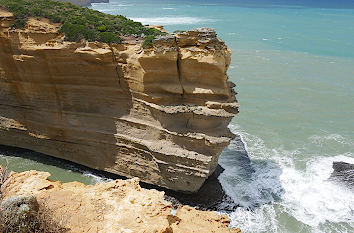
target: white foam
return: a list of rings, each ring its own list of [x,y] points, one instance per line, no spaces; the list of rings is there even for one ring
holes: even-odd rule
[[[337,142],[341,144],[345,144],[348,145],[353,144],[353,143],[347,140],[342,136],[338,134],[329,134],[327,135],[320,136],[318,135],[314,135],[310,137],[309,136],[309,140],[313,143],[323,146],[323,144],[327,143],[332,141]]]
[[[244,232],[254,233],[259,232],[277,232],[276,214],[273,206],[269,205],[264,205],[261,207],[253,211],[249,211],[242,208],[239,208],[234,212],[228,215],[232,221],[231,222],[230,227],[238,227]]]
[[[169,17],[159,17],[139,18],[131,18],[132,20],[140,22],[143,24],[148,24],[167,25],[191,25],[195,24],[206,23],[215,21],[215,20],[203,18],[191,17],[181,17],[171,16]]]
[[[98,183],[102,183],[111,181],[113,180],[102,176],[95,175],[88,171],[83,171],[83,176],[88,177],[91,179],[92,179],[92,180],[94,184]]]
[[[302,144],[298,150],[286,150],[282,148],[267,148],[262,138],[247,133],[239,125],[231,125],[230,129],[241,136],[250,157],[254,171],[249,177],[243,178],[239,176],[241,167],[233,167],[231,155],[223,155],[220,159],[221,165],[225,167],[225,171],[219,178],[225,191],[235,202],[247,207],[254,205],[261,205],[250,211],[245,208],[239,208],[230,215],[232,227],[240,227],[243,232],[284,232],[284,220],[277,222],[280,212],[290,216],[300,222],[312,232],[332,232],[344,223],[348,225],[335,232],[348,232],[354,228],[354,192],[345,187],[327,180],[333,171],[332,166],[333,161],[342,161],[354,164],[354,153],[350,152],[337,155],[318,156],[314,155],[306,157],[304,169],[296,166],[298,160],[302,155]],[[321,136],[315,135],[309,138],[312,143],[322,144],[327,141],[353,144],[349,140],[338,134],[328,134]],[[236,148],[232,142],[229,147],[231,151]]]
[[[308,161],[306,171],[304,172],[299,171],[294,168],[283,168],[283,173],[281,176],[281,181],[283,186],[286,191],[283,197],[285,203],[294,217],[298,220],[315,228],[319,227],[322,224],[326,223],[326,221],[338,223],[343,222],[354,222],[354,193],[348,189],[332,182],[327,181],[332,171],[332,165],[333,161],[342,161],[352,163],[354,163],[354,159],[352,153],[330,157],[316,158]]]

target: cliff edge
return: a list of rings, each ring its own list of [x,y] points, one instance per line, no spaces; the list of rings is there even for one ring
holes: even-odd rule
[[[24,29],[12,29],[13,15],[1,9],[0,14],[0,144],[25,148],[68,160],[93,168],[107,171],[128,177],[139,177],[142,181],[179,191],[193,192],[198,190],[216,168],[219,155],[233,137],[227,126],[232,118],[238,113],[238,106],[233,89],[234,85],[229,81],[226,73],[230,62],[230,51],[212,29],[199,29],[174,35],[161,36],[154,40],[150,48],[142,48],[141,41],[129,38],[121,44],[108,44],[97,42],[69,42],[64,40],[64,35],[59,32],[60,24],[51,23],[45,19],[29,18]]]
[[[19,173],[12,173],[6,181],[1,187],[3,203],[6,203],[9,198],[18,197],[30,197],[34,196],[37,200],[40,206],[45,206],[49,216],[50,215],[60,223],[61,227],[65,228],[74,233],[87,232],[126,232],[163,232],[167,233],[198,232],[210,232],[221,233],[228,232],[241,233],[240,229],[236,228],[232,229],[227,228],[231,220],[225,215],[219,215],[212,212],[200,211],[188,206],[180,206],[177,210],[173,210],[170,202],[164,200],[164,193],[159,191],[142,189],[139,185],[138,179],[136,178],[129,180],[119,180],[88,186],[77,182],[67,183],[55,182],[48,179],[50,174],[46,172],[30,171]]]

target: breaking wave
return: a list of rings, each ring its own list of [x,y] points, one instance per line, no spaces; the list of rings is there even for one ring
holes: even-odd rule
[[[350,152],[334,155],[320,156],[316,155],[307,157],[302,165],[297,160],[304,152],[303,145],[297,150],[289,151],[282,148],[267,148],[263,140],[256,136],[249,134],[236,125],[229,126],[233,132],[240,135],[249,156],[249,162],[236,162],[241,158],[234,140],[220,158],[220,164],[225,168],[225,172],[219,177],[221,183],[227,194],[242,207],[229,214],[231,220],[231,226],[241,228],[243,232],[347,232],[354,231],[354,192],[345,187],[333,182],[327,181],[333,170],[332,165],[333,161],[341,161],[354,163],[354,154]],[[336,134],[324,136],[314,136],[309,138],[310,143],[322,143],[326,141],[335,141],[339,143],[350,143],[346,138]],[[291,224],[285,226],[287,222]]]
[[[140,18],[131,18],[132,20],[140,22],[143,24],[148,24],[167,25],[191,25],[196,24],[207,23],[216,21],[216,20],[204,18],[190,17],[181,17],[169,16],[167,17],[160,17]]]

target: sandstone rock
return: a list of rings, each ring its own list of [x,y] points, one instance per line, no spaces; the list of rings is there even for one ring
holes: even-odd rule
[[[238,111],[238,105],[232,83],[228,81],[227,70],[230,63],[230,50],[216,36],[215,30],[203,29],[162,37],[153,42],[153,48],[142,49],[141,44],[128,44],[114,45],[92,42],[71,43],[63,41],[63,35],[58,32],[60,25],[43,20],[30,19],[25,29],[11,29],[12,15],[2,11],[0,17],[0,144],[29,149],[94,168],[129,177],[139,177],[142,181],[178,191],[195,192],[216,169],[219,155],[234,136],[227,127],[230,121]]]
[[[36,196],[39,204],[41,205],[45,204],[56,218],[67,218],[63,222],[63,227],[68,228],[74,233],[84,232],[198,232],[240,232],[240,229],[228,229],[230,221],[226,215],[221,215],[211,212],[206,212],[197,210],[188,206],[180,206],[177,210],[175,215],[172,215],[172,208],[171,203],[163,199],[164,193],[154,190],[143,189],[139,186],[137,178],[129,180],[117,180],[110,182],[86,186],[78,182],[64,183],[50,181],[48,178],[50,174],[45,172],[31,171],[19,173],[12,173],[4,185],[2,190],[5,202],[17,195],[28,196]]]

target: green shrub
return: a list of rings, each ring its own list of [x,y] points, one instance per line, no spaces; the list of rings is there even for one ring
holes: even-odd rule
[[[178,34],[176,33],[182,33],[187,31],[184,30],[177,30],[172,33]]]
[[[143,45],[143,48],[149,48],[153,47],[153,43],[154,37],[155,36],[149,35],[145,38]]]
[[[60,219],[59,222],[52,217],[53,215],[47,206],[39,205],[34,196],[13,196],[15,197],[10,197],[1,203],[0,208],[0,232],[13,233],[56,233],[62,233],[67,232],[70,230],[61,226],[64,221]]]
[[[101,41],[107,43],[117,43],[115,44],[121,43],[121,39],[115,34],[111,32],[101,32],[99,35],[100,42]]]
[[[119,15],[116,16],[105,14],[101,12],[86,8],[79,7],[67,2],[60,2],[49,0],[0,0],[0,7],[3,7],[14,14],[14,21],[13,28],[23,28],[25,25],[28,17],[43,17],[47,18],[54,23],[62,23],[60,31],[65,34],[65,40],[77,42],[83,39],[90,41],[99,41],[109,43],[121,43],[120,36],[139,36],[147,38],[144,43],[146,45],[152,45],[152,40],[157,36],[167,34],[158,30],[146,28],[140,23],[126,18],[126,17]]]

